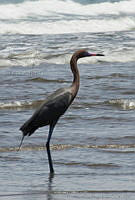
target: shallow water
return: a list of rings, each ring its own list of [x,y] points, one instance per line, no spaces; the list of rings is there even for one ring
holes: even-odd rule
[[[134,181],[135,177],[134,163],[135,143],[134,125],[135,117],[135,93],[134,89],[135,81],[135,76],[134,72],[135,60],[134,54],[135,50],[134,16],[134,1],[86,1],[84,6],[82,1],[67,1],[55,0],[53,4],[48,1],[44,4],[44,1],[17,1],[1,1],[0,8],[1,13],[0,20],[0,61],[0,145],[0,199],[5,200],[36,199],[59,200],[94,199],[121,200],[134,199],[135,191],[135,185]],[[26,137],[20,152],[17,151],[21,138],[20,126],[31,116],[34,111],[44,100],[50,93],[61,87],[68,87],[72,81],[72,76],[69,65],[69,61],[73,52],[82,48],[86,48],[91,52],[104,53],[106,57],[98,57],[79,59],[78,66],[80,71],[81,81],[79,93],[73,103],[65,114],[59,121],[54,131],[51,142],[51,148],[54,165],[55,173],[53,177],[49,176],[48,164],[45,146],[48,132],[48,126],[38,130],[30,137]]]
[[[102,63],[100,64],[80,64],[79,66],[81,77],[81,84],[78,96],[67,112],[61,119],[55,128],[51,142],[52,155],[54,162],[54,166],[56,173],[53,178],[49,179],[49,172],[45,146],[48,131],[47,127],[40,129],[32,136],[25,139],[21,151],[17,152],[18,146],[21,138],[21,134],[18,130],[22,123],[29,118],[35,109],[48,93],[62,86],[68,86],[71,75],[67,65],[62,64],[57,66],[52,64],[39,65],[38,69],[42,71],[43,77],[39,78],[30,77],[30,73],[35,68],[31,67],[24,69],[28,72],[23,76],[16,75],[7,77],[1,76],[5,79],[3,94],[2,98],[5,103],[1,105],[1,141],[0,150],[1,154],[0,159],[2,164],[0,168],[1,176],[1,190],[0,194],[2,199],[21,199],[25,198],[32,199],[90,199],[121,199],[134,198],[134,177],[135,173],[134,166],[135,141],[134,130],[134,79],[128,78],[133,75],[128,70],[126,66],[120,63],[113,65]],[[18,73],[24,67],[12,68]],[[134,63],[127,63],[130,69],[134,68]],[[12,70],[4,67],[3,72]],[[64,78],[59,80],[59,76]],[[127,84],[121,85],[122,82]],[[125,76],[122,74],[129,74]],[[10,84],[6,83],[7,80]]]

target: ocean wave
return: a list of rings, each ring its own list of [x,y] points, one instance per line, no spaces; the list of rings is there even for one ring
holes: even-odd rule
[[[20,101],[6,102],[5,103],[1,102],[0,103],[0,110],[6,109],[11,110],[15,110],[13,109],[18,110],[19,110],[31,108],[31,109],[35,108],[41,104],[44,100],[40,100],[31,102],[25,101]]]
[[[18,23],[7,23],[1,22],[0,25],[0,33],[3,34],[31,34],[35,35],[48,34],[60,34],[79,33],[86,33],[91,32],[89,33],[106,32],[120,31],[133,30],[135,27],[135,19],[132,17],[125,16],[127,17],[121,17],[117,19],[99,19],[79,20],[75,20],[75,19],[70,21],[66,20],[54,21],[50,23],[51,22],[43,22],[45,21],[39,22],[31,22],[25,21]]]
[[[48,64],[57,64],[55,65],[68,64],[69,66],[69,62],[71,58],[72,54],[67,52],[63,53],[62,55],[60,54],[55,55],[53,54],[44,53],[36,51],[32,50],[34,51],[29,52],[27,51],[22,53],[18,53],[12,54],[10,52],[6,53],[9,55],[0,56],[0,67],[19,66],[27,67],[28,66],[36,66]],[[134,57],[135,52],[132,48],[132,51],[124,51],[122,50],[114,52],[107,52],[107,49],[104,49],[104,51],[102,50],[97,52],[102,53],[105,55],[103,58],[98,57],[94,57],[82,59],[77,62],[80,64],[89,64],[108,63],[113,63],[117,62],[119,63],[134,62],[135,60],[135,55]],[[117,74],[116,74],[116,76],[121,76]],[[90,52],[92,51],[90,50],[89,50]],[[96,52],[98,51],[96,50],[95,50]]]
[[[116,107],[119,107],[125,110],[134,110],[135,108],[135,99],[113,99],[106,102],[107,103]]]
[[[43,61],[43,60],[40,53],[36,50],[26,51],[28,50],[23,50],[23,52],[21,53],[11,53],[9,49],[8,49],[6,53],[2,55],[2,51],[0,57],[0,67],[17,66],[31,66],[40,65]]]
[[[68,144],[57,144],[55,145],[56,144],[52,145],[49,147],[53,150],[57,150],[61,151],[67,149],[78,148],[89,149],[87,148],[94,149],[99,149],[104,150],[104,149],[110,153],[111,150],[111,153],[125,153],[123,152],[128,153],[132,153],[134,152],[133,148],[135,148],[135,144],[112,144],[96,145],[89,145],[73,144],[74,145]],[[28,146],[22,146],[20,150],[23,151],[29,151],[33,150],[38,151],[45,150],[46,148],[45,146],[37,145],[30,145]],[[0,150],[0,152],[7,152],[18,151],[18,147],[1,147]],[[118,150],[120,151],[115,151]]]
[[[59,64],[57,65],[64,64],[69,64],[72,54],[66,53],[65,51],[65,53],[61,55],[61,54],[54,55],[52,54],[48,55],[48,53],[42,53],[32,50],[34,51],[29,52],[27,51],[22,53],[10,54],[10,51],[8,55],[4,56],[0,56],[0,67],[15,66],[21,66],[25,67],[30,66],[37,66],[43,64],[41,63],[54,64]],[[79,61],[78,63],[89,64],[93,64],[101,62],[102,59],[102,62],[107,62],[99,57],[93,57],[90,59],[88,58],[80,60]],[[108,60],[107,61],[108,63]]]
[[[53,0],[53,2],[49,0],[43,1],[44,0],[40,0],[36,1],[25,1],[21,3],[13,4],[8,4],[0,5],[0,10],[1,16],[0,14],[0,19],[19,19],[38,16],[38,20],[41,16],[45,17],[46,16],[50,17],[51,16],[56,17],[56,19],[60,19],[65,14],[69,15],[65,17],[72,17],[72,14],[82,17],[83,16],[108,15],[112,15],[128,14],[134,14],[134,7],[135,3],[134,0],[128,0],[117,2],[112,3],[110,2],[106,2],[90,4],[80,4],[80,3],[69,0],[61,1],[63,0]]]
[[[113,3],[109,2],[105,2],[97,4],[91,4],[83,5],[76,2],[70,1],[53,0],[53,2],[48,0],[45,2],[41,0],[37,1],[28,1],[18,4],[10,4],[0,5],[0,33],[3,34],[7,33],[12,34],[63,34],[68,33],[91,32],[99,32],[118,31],[131,30],[135,28],[135,22],[134,7],[135,3],[134,0],[126,1],[122,1]]]
[[[20,101],[4,102],[5,103],[1,102],[0,103],[0,110],[5,109],[14,109],[19,110],[31,108],[32,109],[37,107],[42,103],[44,102],[44,99],[40,99],[42,100],[29,101]],[[104,103],[107,104],[117,107],[119,107],[125,110],[134,110],[135,108],[135,99],[111,99],[113,100],[109,100]],[[47,80],[39,79],[30,79],[30,81],[45,81]],[[85,107],[87,105],[86,103]]]

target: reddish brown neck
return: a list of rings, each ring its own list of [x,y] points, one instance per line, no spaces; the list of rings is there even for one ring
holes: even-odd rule
[[[77,60],[78,60],[77,56],[73,55],[71,59],[70,64],[73,75],[73,79],[72,86],[71,85],[73,96],[75,97],[78,91],[80,83],[80,78],[79,71],[77,67]]]

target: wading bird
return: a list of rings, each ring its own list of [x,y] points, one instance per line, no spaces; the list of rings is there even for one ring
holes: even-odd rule
[[[80,58],[92,56],[103,56],[103,54],[88,53],[86,50],[79,50],[74,53],[70,61],[71,70],[73,74],[73,80],[71,86],[67,88],[63,88],[59,89],[49,96],[47,98],[43,103],[35,112],[30,119],[23,124],[20,129],[23,133],[22,139],[19,148],[19,150],[21,146],[25,135],[30,136],[39,128],[44,126],[49,125],[49,132],[46,144],[50,172],[52,174],[54,173],[53,164],[51,156],[50,147],[50,140],[55,126],[59,119],[65,112],[73,101],[77,94],[79,88],[80,80],[79,72],[77,66],[77,60]]]

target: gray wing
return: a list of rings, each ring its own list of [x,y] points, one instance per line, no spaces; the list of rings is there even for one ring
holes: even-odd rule
[[[35,113],[34,116],[35,114],[35,121],[36,119],[37,123],[42,122],[44,123],[39,125],[43,126],[49,124],[50,124],[51,121],[56,120],[62,115],[63,115],[69,106],[71,102],[72,97],[71,93],[67,92],[65,93],[63,93],[56,96],[53,96],[53,98],[48,97],[47,101],[45,101]]]
[[[64,89],[60,89],[53,93],[52,95],[48,96],[44,103],[40,106],[28,121],[24,123],[24,125],[19,129],[23,131],[24,135],[31,135],[37,128],[48,125],[53,121],[56,120],[58,120],[61,115],[63,115],[71,103],[72,101],[72,95],[69,90]]]

